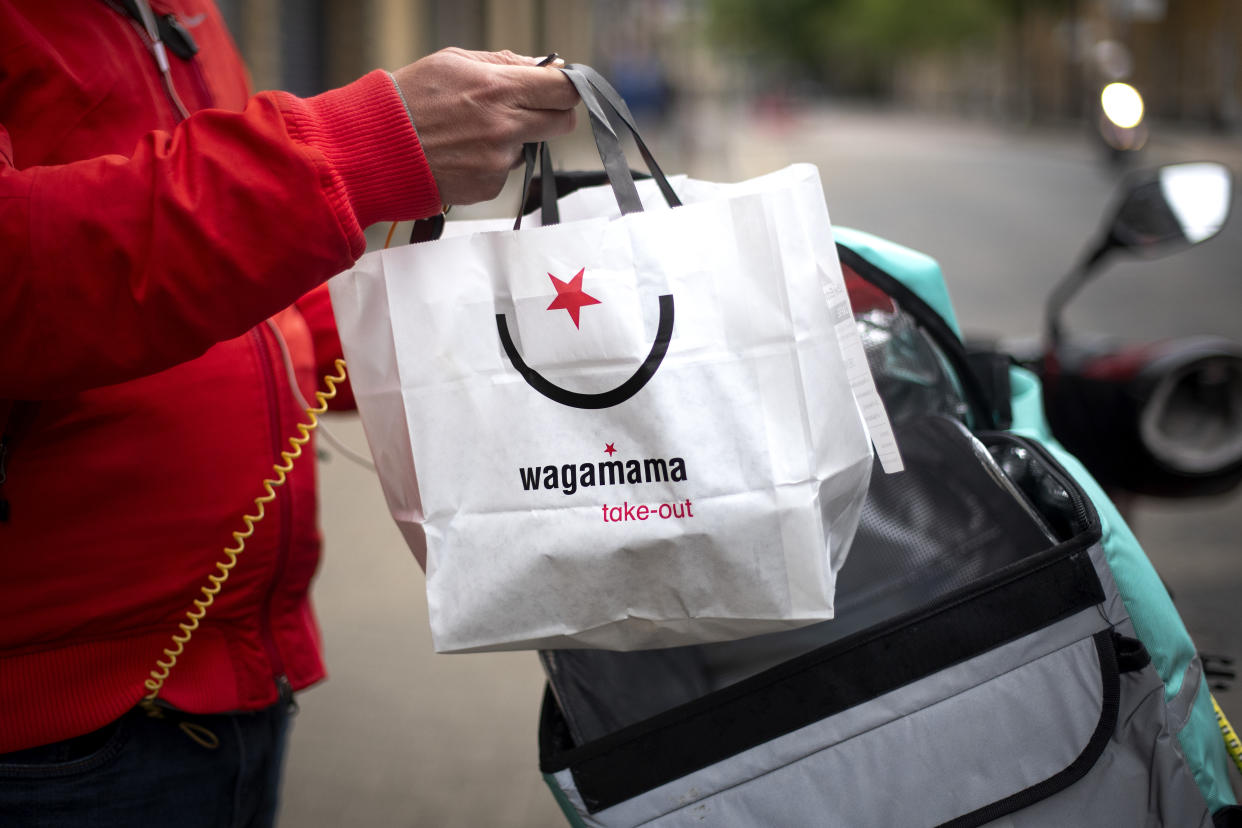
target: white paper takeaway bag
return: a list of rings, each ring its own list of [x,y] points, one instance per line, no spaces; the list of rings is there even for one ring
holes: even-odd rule
[[[831,618],[835,576],[853,535],[870,471],[871,450],[849,383],[822,280],[841,277],[831,242],[814,243],[791,212],[814,206],[828,219],[815,169],[801,166],[770,177],[743,194],[714,197],[674,209],[574,220],[551,226],[463,234],[371,254],[331,283],[332,298],[361,416],[392,514],[425,569],[433,640],[438,651],[568,647],[647,648],[732,639]]]

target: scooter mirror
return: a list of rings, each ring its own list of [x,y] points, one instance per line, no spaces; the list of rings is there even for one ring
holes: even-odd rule
[[[1113,250],[1126,250],[1146,256],[1156,256],[1204,241],[1217,234],[1227,220],[1232,200],[1232,177],[1227,167],[1215,162],[1194,162],[1166,166],[1132,175],[1104,232],[1087,250],[1080,262],[1055,286],[1049,297],[1046,309],[1046,350],[1054,353],[1061,339],[1061,315],[1068,302],[1094,274],[1101,263]]]
[[[1149,256],[1172,252],[1181,247],[1196,244],[1218,234],[1230,211],[1232,180],[1230,172],[1224,165],[1213,162],[1196,162],[1164,166],[1133,180],[1118,206],[1108,238],[1109,245]]]

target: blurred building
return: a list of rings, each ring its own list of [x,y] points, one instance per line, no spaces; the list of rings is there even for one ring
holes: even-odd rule
[[[255,90],[279,88],[305,96],[348,82],[377,67],[393,69],[448,45],[483,50],[507,49],[529,55],[544,55],[554,50],[568,60],[593,65],[612,81],[630,105],[648,140],[658,133],[664,148],[660,159],[671,168],[702,174],[717,173],[726,161],[725,143],[733,82],[707,37],[705,0],[378,0],[216,0],[248,65]],[[569,143],[570,154],[558,153],[558,164],[590,164],[594,156],[588,133]]]
[[[904,59],[896,68],[893,93],[898,100],[921,108],[999,116],[1021,120],[1051,120],[1081,116],[1109,73],[1117,73],[1140,89],[1152,117],[1223,126],[1237,126],[1242,115],[1238,97],[1242,71],[1238,56],[1242,46],[1242,5],[1235,0],[1062,0],[1058,2],[1012,1],[1009,24],[989,42],[965,44],[958,49]],[[1120,45],[1125,65],[1107,69],[1100,57],[1108,50],[1103,45]]]
[[[394,68],[448,44],[477,49],[508,49],[537,56],[554,49],[572,60],[594,64],[621,86],[632,104],[650,118],[664,120],[675,96],[680,107],[703,95],[718,97],[729,82],[727,66],[706,38],[709,0],[270,0],[217,0],[251,69],[255,89],[280,88],[306,95],[346,82],[375,67]],[[1098,46],[1105,42],[1122,44],[1129,57],[1128,78],[1142,90],[1152,116],[1228,126],[1242,122],[1242,60],[1242,4],[1237,0],[1008,0],[997,6],[1006,22],[992,36],[922,54],[898,55],[892,65],[890,93],[896,100],[919,108],[1021,120],[1052,120],[1082,116],[1099,84]],[[910,0],[912,14],[934,13],[930,7]]]
[[[1221,124],[1236,124],[1240,115],[1237,94],[1242,75],[1238,57],[1242,44],[1242,8],[1236,0],[1164,0],[1150,17],[1115,20],[1118,32],[1134,54],[1134,81],[1148,98],[1152,112],[1157,116],[1205,121]]]
[[[345,83],[376,67],[394,69],[443,46],[454,45],[472,49],[505,49],[536,56],[555,48],[585,63],[594,55],[593,3],[582,0],[217,0],[250,70],[255,89],[281,88],[304,96]]]

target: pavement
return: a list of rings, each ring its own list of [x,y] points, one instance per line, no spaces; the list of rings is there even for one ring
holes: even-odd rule
[[[537,772],[536,730],[543,678],[534,654],[435,655],[429,639],[422,575],[387,514],[377,478],[321,442],[320,486],[325,558],[314,591],[331,678],[300,696],[284,787],[281,826],[485,826],[531,828],[566,824]],[[1058,275],[1068,269],[1110,203],[1117,180],[1078,130],[1014,131],[985,123],[943,120],[902,113],[828,106],[792,113],[778,122],[760,121],[746,110],[717,108],[703,116],[730,129],[671,128],[648,140],[668,169],[723,180],[743,178],[801,160],[819,164],[834,223],[861,228],[932,254],[941,262],[963,326],[969,332],[1019,336],[1037,333],[1043,299]],[[1171,259],[1121,263],[1085,291],[1068,315],[1069,328],[1133,338],[1212,332],[1242,340],[1242,222],[1234,220],[1217,239]],[[1133,522],[1201,649],[1242,656],[1242,632],[1234,619],[1242,604],[1242,499],[1235,495],[1209,502],[1139,504]],[[1156,132],[1143,163],[1215,158],[1242,168],[1242,139],[1165,128]],[[365,452],[365,440],[355,416],[325,418],[339,438]],[[589,146],[580,138],[557,157],[580,167],[587,165]],[[1242,692],[1217,693],[1234,722],[1242,725]],[[499,202],[472,214],[504,215],[516,198],[511,188]],[[716,135],[709,147],[698,136]]]

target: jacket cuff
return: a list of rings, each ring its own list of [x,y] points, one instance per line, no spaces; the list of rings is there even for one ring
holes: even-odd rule
[[[374,222],[425,218],[442,210],[439,193],[408,111],[390,74],[378,69],[352,83],[305,100],[283,93],[277,93],[293,138],[319,152],[326,162],[327,192],[359,256],[363,245],[362,230]]]

